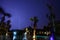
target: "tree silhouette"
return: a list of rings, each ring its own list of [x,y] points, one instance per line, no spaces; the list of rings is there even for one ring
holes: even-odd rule
[[[50,17],[47,13],[48,20],[49,19],[52,26],[53,27],[54,27],[55,15],[53,12],[53,9],[51,5],[47,5],[50,11]]]
[[[46,16],[50,19],[48,20],[55,19],[55,14],[53,12],[53,7],[51,5],[47,4],[47,6],[50,12],[50,16],[47,14]]]
[[[2,28],[2,30],[7,31],[11,28],[10,21],[10,19],[5,22],[5,17],[11,18],[10,17],[12,16],[8,13],[5,13],[5,12],[1,6],[0,9],[0,14],[3,14],[2,18],[0,20],[1,20],[0,23],[0,29],[1,27],[0,31]]]
[[[50,13],[50,17],[47,13],[47,16],[50,22],[51,26],[50,25],[51,29],[52,34],[51,34],[54,38],[54,40],[55,40],[55,14],[53,12],[53,7],[51,5],[47,4],[48,9],[49,7]]]
[[[38,20],[36,16],[32,18],[29,20],[33,21],[33,25],[34,29],[33,32],[33,36],[35,36],[33,39],[34,40],[36,40],[36,30]]]
[[[34,22],[34,27],[38,26],[37,25],[38,20],[36,16],[32,18],[29,19]]]

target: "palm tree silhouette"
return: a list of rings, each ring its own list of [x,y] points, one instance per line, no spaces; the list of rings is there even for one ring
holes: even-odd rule
[[[0,8],[0,14],[4,14],[3,15],[0,22],[0,26],[3,26],[1,25],[5,24],[4,27],[5,25],[8,29],[8,31],[11,27],[10,22],[10,20],[7,20],[6,24],[4,21],[5,21],[5,17],[6,17],[10,18],[11,16],[11,14],[5,12],[1,6]]]

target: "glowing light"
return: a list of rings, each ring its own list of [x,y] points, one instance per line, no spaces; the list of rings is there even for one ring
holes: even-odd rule
[[[45,31],[44,34],[47,34]]]
[[[8,36],[8,33],[6,33],[6,36]]]
[[[16,33],[18,32],[13,32],[14,35],[18,34]]]
[[[50,39],[51,40],[55,40],[54,37],[54,33],[52,33]]]
[[[13,36],[13,40],[17,39],[16,38],[16,36]]]
[[[17,39],[16,38],[16,36],[17,32],[13,32],[13,40]]]
[[[37,40],[34,38],[36,38],[35,34],[33,37],[33,40]]]
[[[35,38],[35,35],[32,37]]]
[[[35,29],[34,31],[33,36],[34,39],[36,37],[35,33]]]
[[[24,35],[23,40],[27,40],[27,32],[25,32]]]
[[[23,34],[26,35],[28,33],[26,32]]]
[[[51,40],[53,40],[52,36],[50,39]]]
[[[36,30],[34,30],[33,35],[33,40],[36,40],[36,33],[35,35]]]
[[[28,28],[26,28],[26,32],[29,32]]]
[[[28,29],[29,28],[26,28],[26,32]]]

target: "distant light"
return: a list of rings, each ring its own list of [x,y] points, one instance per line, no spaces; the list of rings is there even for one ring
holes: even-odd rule
[[[25,32],[24,35],[23,40],[27,40],[27,32]]]
[[[54,40],[52,35],[50,38],[50,40]]]
[[[36,36],[34,34],[33,39],[34,40],[36,40]]]
[[[8,33],[6,33],[6,36],[8,36]]]
[[[47,34],[45,31],[44,34]]]
[[[27,35],[27,32],[25,32],[24,35]]]
[[[16,36],[17,32],[15,30],[13,33],[13,40],[17,39],[16,38]]]
[[[13,36],[13,40],[17,39],[16,38],[16,36]]]
[[[26,28],[26,32],[28,29],[29,28]]]
[[[29,28],[26,28],[26,32],[29,32],[28,29]]]
[[[18,32],[13,32],[13,35],[16,35],[17,33]]]
[[[37,37],[35,36],[34,34],[33,38]]]
[[[53,40],[52,36],[50,39],[51,40]]]

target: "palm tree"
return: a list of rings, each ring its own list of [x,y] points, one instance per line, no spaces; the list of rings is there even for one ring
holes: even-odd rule
[[[34,22],[34,27],[38,25],[37,24],[38,20],[36,16],[32,18],[29,19]]]
[[[34,28],[33,33],[33,40],[36,40],[36,29],[38,20],[36,16],[34,17],[29,20],[33,21],[34,24],[33,25]]]

